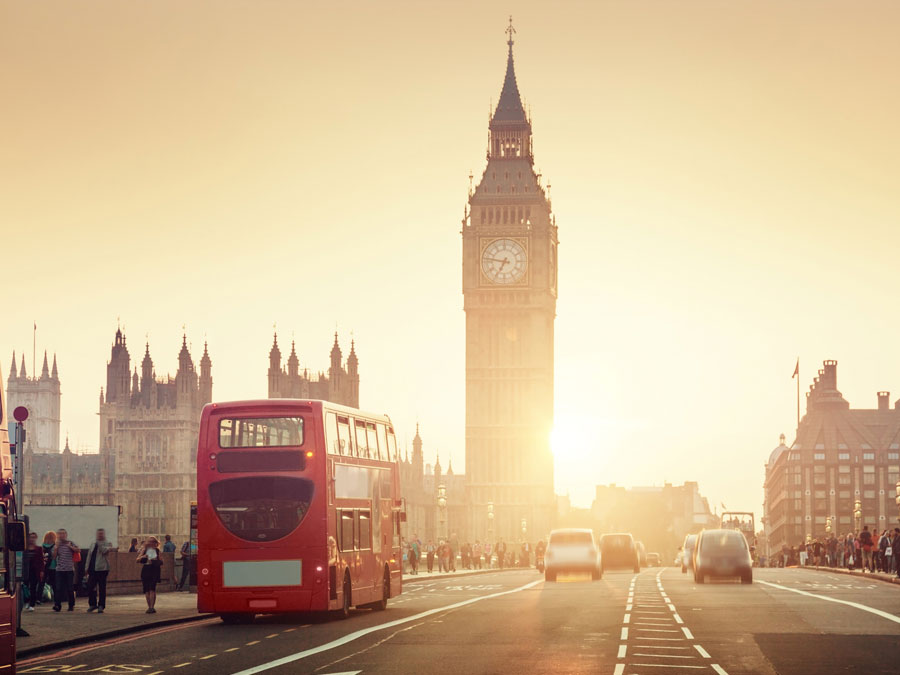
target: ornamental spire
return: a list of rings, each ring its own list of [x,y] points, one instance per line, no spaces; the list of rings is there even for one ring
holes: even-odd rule
[[[510,15],[510,22],[506,30],[508,37],[508,56],[507,67],[503,85],[499,100],[492,119],[492,123],[501,122],[526,122],[526,116],[517,85],[514,67],[513,49],[515,30]]]

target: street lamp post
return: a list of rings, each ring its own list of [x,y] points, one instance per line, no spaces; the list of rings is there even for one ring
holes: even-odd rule
[[[487,502],[487,513],[488,525],[487,529],[488,535],[488,540],[486,544],[487,550],[493,551],[493,523],[495,515],[494,512],[494,505],[492,501]],[[486,563],[489,569],[491,568],[492,564],[493,553],[487,557]]]
[[[527,542],[527,522],[525,518],[522,518],[521,521],[522,540]]]
[[[832,517],[830,516],[826,518],[826,523],[825,530],[826,534],[830,536],[832,532]]]
[[[443,484],[439,484],[437,490],[438,495],[437,500],[439,516],[439,537],[447,538],[446,529],[447,514],[446,511],[447,507],[446,486]]]
[[[862,508],[861,502],[858,498],[854,504],[854,509],[853,513],[856,533],[858,534],[861,528]]]

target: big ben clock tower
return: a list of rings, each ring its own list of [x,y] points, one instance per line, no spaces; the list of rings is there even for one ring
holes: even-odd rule
[[[557,292],[557,229],[549,201],[533,165],[531,122],[521,102],[514,71],[513,48],[514,29],[510,23],[506,73],[499,101],[489,124],[488,163],[477,187],[471,192],[463,228],[463,288],[466,319],[466,478],[470,510],[469,535],[483,540],[534,541],[548,534],[554,518],[553,461],[550,445],[554,402],[554,326]]]

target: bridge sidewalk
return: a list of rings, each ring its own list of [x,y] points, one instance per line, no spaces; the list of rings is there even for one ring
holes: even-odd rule
[[[857,569],[849,570],[845,568],[817,567],[813,566],[804,566],[795,568],[811,571],[827,572],[832,573],[843,574],[855,577],[876,580],[889,583],[900,584],[900,579],[896,575],[877,572],[864,572]]]
[[[22,611],[22,627],[30,636],[17,638],[17,655],[19,659],[53,649],[62,648],[178,623],[209,618],[213,615],[197,613],[196,593],[180,592],[159,593],[157,598],[155,614],[147,614],[145,597],[141,594],[108,596],[104,613],[87,612],[87,598],[78,598],[74,612],[67,612],[65,606],[61,612],[53,612],[50,603],[37,606],[34,612]],[[426,570],[417,575],[404,574],[404,582],[420,580],[462,577],[501,571],[497,569],[484,569],[428,574]]]

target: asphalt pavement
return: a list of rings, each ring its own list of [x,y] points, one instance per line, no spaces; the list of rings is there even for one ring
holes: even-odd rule
[[[215,618],[149,630],[20,660],[18,673],[56,672],[217,674],[294,673],[348,674],[391,673],[607,673],[612,675],[708,672],[718,674],[767,673],[896,673],[897,650],[900,645],[900,587],[863,578],[793,569],[756,570],[753,585],[726,582],[698,585],[675,567],[631,572],[608,572],[600,582],[584,577],[562,577],[549,584],[534,569],[483,574],[469,578],[407,580],[402,596],[391,600],[387,611],[357,610],[346,621],[320,616],[260,617],[251,625],[227,626]]]

